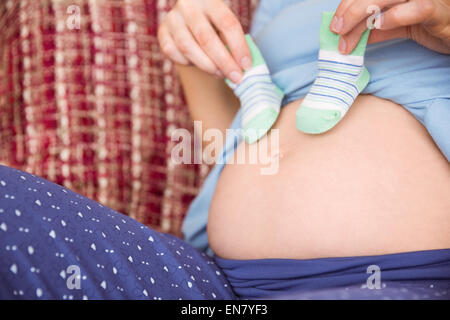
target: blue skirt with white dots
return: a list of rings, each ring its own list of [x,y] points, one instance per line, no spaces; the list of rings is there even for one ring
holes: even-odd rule
[[[60,186],[31,174],[0,165],[0,299],[204,299],[235,299],[234,294],[228,282],[213,260],[174,236],[157,232],[124,215]]]

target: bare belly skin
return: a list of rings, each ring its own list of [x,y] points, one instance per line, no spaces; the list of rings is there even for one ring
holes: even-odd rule
[[[212,202],[208,224],[208,235],[211,248],[218,256],[229,259],[252,259],[275,258],[298,259],[374,255],[423,250],[450,248],[450,166],[420,123],[402,107],[392,102],[371,96],[360,96],[340,124],[327,133],[320,135],[309,135],[299,132],[295,127],[295,112],[300,102],[294,102],[284,107],[274,128],[279,130],[279,149],[280,153],[278,174],[261,176],[261,170],[268,164],[227,164],[219,180]],[[247,144],[241,144],[237,149],[248,148]],[[265,139],[270,140],[271,133]]]

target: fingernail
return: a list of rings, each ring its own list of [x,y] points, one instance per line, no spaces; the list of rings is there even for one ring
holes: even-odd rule
[[[343,26],[343,18],[341,17],[334,16],[334,17],[331,24],[332,31],[335,31],[333,32],[338,33],[342,30]]]
[[[344,54],[346,50],[347,46],[345,39],[341,37],[340,39],[338,48],[341,53]]]
[[[234,71],[229,74],[229,79],[233,82],[237,84],[240,83],[242,77],[241,76],[239,72]]]
[[[250,58],[246,56],[247,57],[242,58],[241,62],[241,66],[242,66],[244,70],[250,69],[252,65],[251,60]]]

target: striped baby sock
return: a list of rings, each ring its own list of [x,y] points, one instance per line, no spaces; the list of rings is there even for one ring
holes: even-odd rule
[[[240,100],[242,111],[242,126],[244,139],[249,144],[256,142],[268,132],[275,122],[279,114],[282,100],[285,94],[272,82],[269,70],[259,50],[249,34],[245,36],[250,49],[252,56],[253,63],[251,68],[244,73],[243,79],[240,84],[235,84],[227,79],[226,82]]]
[[[300,131],[311,134],[319,134],[327,131],[334,127],[344,116],[356,98],[367,85],[369,81],[370,76],[367,70],[364,66],[364,54],[366,47],[370,30],[366,30],[356,48],[348,55],[343,55],[338,52],[339,35],[332,32],[329,28],[334,12],[324,12],[322,18],[322,23],[320,33],[320,47],[318,61],[318,74],[312,87],[300,106],[296,113],[296,126]]]

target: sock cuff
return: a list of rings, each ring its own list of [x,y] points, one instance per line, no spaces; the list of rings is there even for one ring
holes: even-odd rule
[[[247,34],[244,36],[249,47],[252,57],[252,68],[259,67],[257,66],[265,65],[265,61],[259,49],[252,39],[251,35]],[[230,87],[234,90],[239,86],[237,85],[232,82],[227,78],[226,77],[225,81],[229,87]],[[227,48],[229,50],[228,45]]]
[[[366,29],[366,30],[362,35],[360,40],[354,50],[350,53],[351,55],[364,56],[367,45],[369,34],[370,36],[370,29]]]
[[[254,42],[252,38],[248,33],[245,37],[246,40],[250,50],[252,57],[252,67],[253,67],[265,64],[265,61],[259,49],[255,43]]]
[[[338,48],[340,36],[339,34],[336,34],[330,30],[330,25],[334,16],[334,12],[323,11],[322,16],[322,22],[320,30],[320,49],[323,50],[334,51],[339,52]],[[359,56],[363,56],[365,52],[369,35],[370,33],[370,29],[367,29],[363,34],[357,46],[349,55]]]

